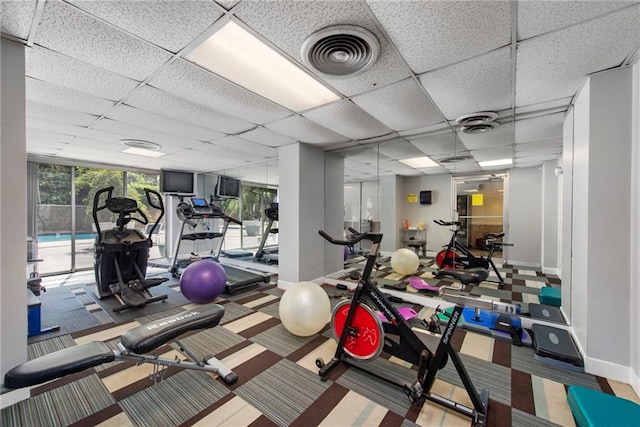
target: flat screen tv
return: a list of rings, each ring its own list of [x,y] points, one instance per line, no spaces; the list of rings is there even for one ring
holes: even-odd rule
[[[194,194],[194,182],[195,174],[191,172],[167,170],[163,169],[160,174],[160,191],[163,193],[186,194]]]
[[[240,195],[240,180],[233,178],[225,176],[218,176],[216,187],[216,197],[221,198],[238,198]]]

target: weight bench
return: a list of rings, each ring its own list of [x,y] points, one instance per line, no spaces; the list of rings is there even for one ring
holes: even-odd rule
[[[605,426],[627,427],[638,426],[640,419],[640,405],[629,400],[605,393],[580,386],[572,385],[568,387],[567,400],[575,420],[578,427],[592,427]]]
[[[4,384],[9,390],[36,385],[93,367],[117,360],[130,360],[139,363],[149,363],[154,365],[153,374],[154,384],[158,378],[162,379],[165,368],[158,368],[161,366],[200,370],[218,373],[227,384],[231,385],[237,381],[238,376],[212,355],[200,360],[176,338],[187,332],[214,327],[219,323],[224,314],[224,308],[217,304],[209,304],[139,326],[126,332],[122,336],[117,350],[111,350],[104,342],[94,341],[54,352],[26,362],[11,369],[5,375]],[[176,342],[179,351],[188,357],[189,361],[163,359],[149,353],[170,341]]]

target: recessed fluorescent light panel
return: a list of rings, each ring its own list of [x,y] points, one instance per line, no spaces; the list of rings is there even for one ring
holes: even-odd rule
[[[157,158],[165,155],[167,153],[163,153],[155,150],[151,150],[133,147],[131,147],[121,151],[124,153],[143,156]]]
[[[399,162],[416,169],[423,168],[435,167],[440,166],[430,158],[425,156],[426,157],[411,158],[409,159],[399,160]]]
[[[229,21],[185,57],[187,59],[216,74],[293,111],[300,112],[338,100],[338,96],[305,71],[279,53],[275,51],[235,22]]]
[[[489,161],[479,162],[479,165],[482,167],[488,166],[492,166],[511,165],[514,161],[510,158],[506,159],[501,159]]]

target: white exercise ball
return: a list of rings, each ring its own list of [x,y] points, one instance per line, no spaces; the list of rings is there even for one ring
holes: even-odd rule
[[[419,258],[417,254],[413,251],[406,248],[402,248],[397,250],[392,254],[391,259],[391,266],[394,271],[399,274],[404,275],[412,274],[418,269],[419,265]]]
[[[294,335],[306,337],[317,333],[329,322],[331,314],[331,306],[329,298],[326,292],[316,283],[303,281],[295,284],[286,290],[280,299],[279,310],[279,315],[283,325],[286,329]]]

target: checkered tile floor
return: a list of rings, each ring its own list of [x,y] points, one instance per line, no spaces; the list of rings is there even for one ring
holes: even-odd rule
[[[434,425],[469,425],[469,419],[447,411],[429,402],[421,408],[413,407],[401,390],[353,368],[335,369],[328,381],[322,382],[317,374],[316,358],[331,359],[337,345],[327,328],[312,337],[296,337],[285,330],[279,318],[280,292],[273,282],[256,290],[220,299],[226,313],[219,326],[183,337],[180,341],[203,355],[213,353],[239,375],[239,381],[231,387],[209,373],[169,368],[162,382],[155,384],[149,379],[151,365],[136,366],[133,362],[113,362],[32,388],[32,398],[2,410],[0,424],[4,426],[125,425],[155,426],[198,425],[204,426],[227,425],[238,426],[383,425],[387,426]],[[637,399],[629,387],[600,377],[553,368],[535,359],[532,348],[514,346],[478,333],[457,329],[453,341],[476,387],[490,391],[488,426],[575,425],[566,400],[566,389],[569,384],[579,384],[625,397]],[[31,344],[29,350],[30,357],[93,340],[103,341],[114,348],[123,332],[140,324],[191,308],[187,305],[169,311],[141,317],[124,324],[105,323],[89,329]],[[543,275],[537,271],[510,266],[503,268],[506,279],[504,292],[509,292],[514,300],[529,301],[541,285],[559,286],[556,278]],[[433,391],[468,405],[469,401],[453,366],[450,362],[438,375]],[[373,362],[411,381],[415,372],[403,366],[402,361],[382,357]],[[169,344],[156,350],[165,357],[181,357]],[[428,319],[433,309],[414,306],[420,317]],[[389,271],[383,270],[378,273],[378,280],[391,280]],[[421,274],[428,274],[431,267],[425,265]],[[485,285],[474,290],[483,293]],[[361,261],[349,260],[355,266]],[[330,298],[335,305],[339,298]]]

